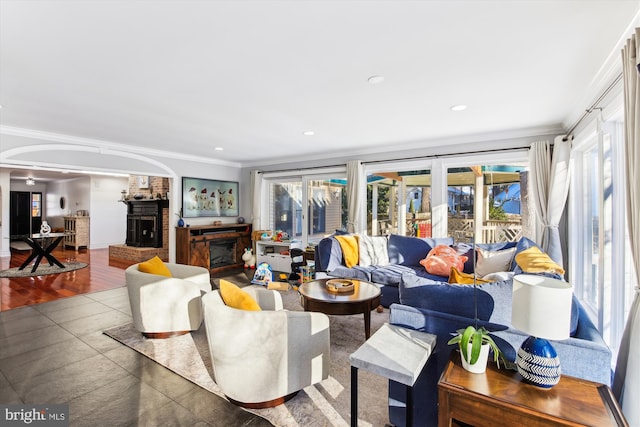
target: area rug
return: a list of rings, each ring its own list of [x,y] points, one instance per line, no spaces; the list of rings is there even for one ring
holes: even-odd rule
[[[26,242],[22,241],[13,241],[10,243],[10,247],[12,250],[19,251],[29,251],[32,249]]]
[[[329,378],[317,384],[305,388],[289,401],[275,408],[247,410],[266,419],[276,426],[293,427],[350,426],[350,369],[349,356],[365,341],[363,315],[330,316],[331,368]],[[224,397],[223,393],[213,380],[210,358],[204,325],[198,330],[188,334],[167,339],[145,339],[130,323],[104,331],[105,334],[128,346],[214,394]],[[358,377],[359,426],[384,426],[388,421],[388,380],[364,371],[360,371]],[[298,292],[291,290],[281,293],[285,309],[301,311]],[[386,308],[383,313],[371,312],[371,334],[388,321],[388,311]]]
[[[62,263],[66,268],[61,268],[55,265],[51,266],[44,260],[38,267],[35,272],[32,272],[32,264],[29,265],[22,270],[20,270],[16,267],[0,271],[0,278],[14,278],[39,276],[64,273],[81,269],[87,267],[88,263],[78,262],[74,262]]]

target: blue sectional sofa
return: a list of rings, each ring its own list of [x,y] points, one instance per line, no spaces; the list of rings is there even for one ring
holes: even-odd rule
[[[388,237],[387,247],[389,264],[381,266],[356,266],[349,268],[345,266],[343,253],[340,245],[336,238],[332,236],[323,239],[318,243],[316,259],[316,272],[325,272],[328,276],[364,280],[377,284],[381,289],[381,303],[384,307],[388,307],[393,303],[399,303],[399,292],[398,287],[403,274],[410,273],[436,281],[447,281],[445,277],[430,275],[419,263],[433,247],[439,244],[450,245],[454,243],[452,238],[430,239],[425,239],[396,235],[392,235]]]
[[[348,269],[345,265],[342,249],[335,236],[325,238],[320,241],[316,250],[316,272],[320,272],[332,277],[349,278],[363,280],[377,284],[381,289],[381,304],[388,308],[391,304],[400,302],[399,287],[403,274],[411,274],[437,282],[446,282],[448,277],[429,274],[420,263],[431,249],[437,245],[454,246],[454,241],[452,237],[438,238],[419,238],[392,234],[387,239],[387,252],[389,263],[385,265],[355,266]],[[468,259],[464,267],[464,272],[469,273],[473,272],[472,246],[465,244],[461,244],[458,251],[467,253]],[[515,247],[517,242],[507,242],[492,244],[477,244],[478,248],[494,251]]]
[[[414,402],[421,402],[414,406],[413,418],[416,425],[427,426],[437,425],[437,382],[455,346],[446,344],[452,333],[461,328],[475,324],[474,286],[447,283],[447,277],[429,275],[419,263],[436,244],[453,244],[452,239],[423,239],[391,235],[388,240],[389,265],[346,268],[343,263],[340,245],[331,237],[320,242],[316,263],[328,275],[336,277],[356,278],[371,281],[381,286],[383,305],[390,307],[390,323],[437,335],[436,347],[425,368],[414,387]],[[553,344],[560,358],[563,374],[611,385],[611,352],[579,301],[574,297],[573,301],[570,338]],[[488,328],[499,347],[510,361],[515,360],[517,350],[527,337],[524,333],[511,327],[511,309],[512,279],[477,285],[478,325]],[[392,425],[405,426],[405,403],[406,391],[403,385],[389,381],[389,417]],[[517,242],[477,246],[486,250],[495,251],[516,247],[515,254],[535,244],[531,240],[524,238]],[[513,260],[508,268],[516,274],[523,272]],[[473,272],[473,259],[465,263],[465,272]]]

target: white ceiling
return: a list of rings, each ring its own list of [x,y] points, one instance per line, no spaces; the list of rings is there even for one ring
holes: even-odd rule
[[[46,1],[0,0],[0,126],[35,130],[248,164],[298,156],[326,157],[328,153],[381,151],[419,144],[426,147],[454,137],[503,132],[525,135],[570,128],[611,78],[611,64],[619,62],[619,49],[640,9],[640,0],[388,1],[154,1],[52,0]],[[371,85],[366,80],[373,75],[385,76],[383,84]],[[448,109],[455,104],[468,104],[468,110],[456,113]],[[302,135],[310,129],[315,136]]]

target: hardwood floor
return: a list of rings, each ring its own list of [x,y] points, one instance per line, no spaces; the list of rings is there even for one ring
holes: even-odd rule
[[[56,248],[52,254],[63,262],[67,259],[74,258],[78,261],[90,264],[86,268],[66,273],[22,278],[0,278],[0,311],[40,303],[87,293],[112,289],[125,286],[124,269],[131,264],[109,263],[108,248],[88,250],[83,248],[77,252],[72,249]],[[11,257],[0,258],[0,270],[20,266],[29,255],[30,251],[12,251]]]

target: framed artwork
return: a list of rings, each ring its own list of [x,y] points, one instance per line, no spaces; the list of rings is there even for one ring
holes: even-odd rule
[[[203,179],[187,177],[182,177],[182,215],[184,218],[207,217],[215,217],[238,216],[239,212],[238,201],[238,182]]]
[[[138,188],[143,189],[148,189],[149,187],[149,177],[147,176],[138,176]]]

